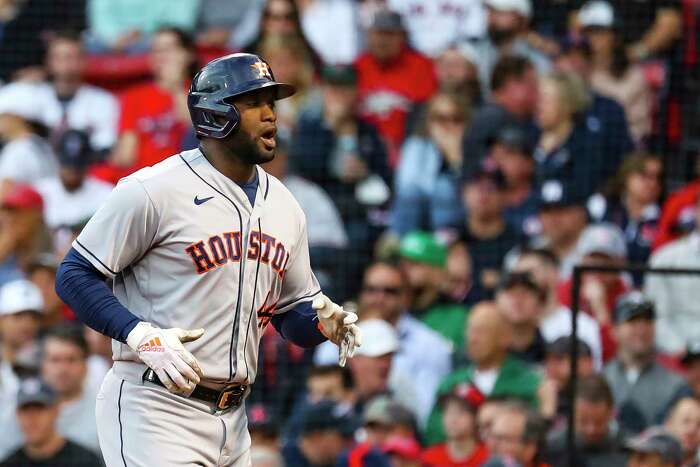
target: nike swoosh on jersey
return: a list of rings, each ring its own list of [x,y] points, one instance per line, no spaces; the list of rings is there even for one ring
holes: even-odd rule
[[[196,205],[200,205],[214,198],[214,196],[209,197],[200,199],[196,195],[194,199],[194,204]]]

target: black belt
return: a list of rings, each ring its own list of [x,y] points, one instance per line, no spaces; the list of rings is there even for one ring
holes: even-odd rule
[[[214,404],[218,410],[225,411],[240,406],[246,396],[247,385],[233,384],[223,388],[221,391],[199,385],[195,386],[195,389],[191,393],[190,397]],[[160,386],[165,387],[155,372],[150,368],[143,373],[142,382],[149,382]]]

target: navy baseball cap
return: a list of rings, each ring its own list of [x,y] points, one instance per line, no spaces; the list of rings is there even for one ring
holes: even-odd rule
[[[538,201],[541,209],[570,207],[575,206],[585,207],[586,196],[581,193],[573,187],[569,185],[562,180],[555,179],[551,179],[542,183],[538,195]]]
[[[567,356],[570,355],[573,348],[574,342],[571,336],[562,336],[546,344],[546,355],[555,355],[559,356],[563,355]],[[578,354],[580,356],[592,357],[592,352],[590,346],[584,341],[578,338],[577,337],[576,342]]]
[[[527,133],[523,128],[515,125],[507,125],[500,130],[489,142],[491,145],[498,144],[505,146],[524,155],[529,158],[532,158],[535,146],[533,139]]]
[[[65,167],[82,168],[89,166],[93,158],[93,152],[89,140],[89,135],[85,132],[71,129],[64,132],[57,138],[54,148],[55,152],[60,165]]]
[[[357,422],[351,414],[349,408],[330,400],[325,400],[314,404],[310,404],[303,409],[300,433],[305,434],[326,431],[333,431],[338,432],[344,436],[350,437],[355,433]]]
[[[640,434],[628,440],[625,444],[626,449],[633,452],[658,454],[662,458],[664,462],[672,463],[674,465],[680,466],[683,460],[683,451],[680,442],[669,432],[663,426],[654,426],[646,430]]]
[[[700,359],[700,340],[693,340],[687,344],[686,349],[681,361],[685,365],[687,365],[699,359]]]
[[[538,296],[541,300],[545,300],[546,296],[546,292],[540,287],[537,284],[529,272],[512,272],[503,277],[497,287],[497,291],[503,291],[520,286],[524,287]]]
[[[43,382],[36,378],[22,380],[17,395],[17,407],[21,409],[27,406],[32,405],[53,406],[57,401],[57,397],[54,391]]]
[[[655,320],[655,307],[653,301],[647,298],[639,291],[631,291],[621,296],[616,302],[614,310],[614,319],[615,323],[626,322],[638,317],[644,317],[651,320]]]

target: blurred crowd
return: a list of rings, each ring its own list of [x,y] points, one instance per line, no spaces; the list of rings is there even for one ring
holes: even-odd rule
[[[296,95],[277,104],[277,157],[263,168],[283,181],[306,211],[312,266],[327,295],[358,310],[364,343],[346,369],[337,366],[337,349],[330,342],[308,351],[285,342],[270,326],[262,341],[259,375],[247,403],[254,466],[533,467],[623,466],[690,467],[700,465],[700,275],[654,275],[637,266],[700,269],[700,66],[700,2],[695,0],[0,0],[0,466],[96,466],[102,464],[94,419],[94,400],[112,359],[110,340],[79,324],[54,292],[55,271],[76,236],[122,177],[199,144],[187,112],[186,93],[194,73],[211,58],[238,51],[257,53],[269,62],[277,80],[296,86]],[[575,299],[572,272],[578,264],[614,269],[584,273]]]

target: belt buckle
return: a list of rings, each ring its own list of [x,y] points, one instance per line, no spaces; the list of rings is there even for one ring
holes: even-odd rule
[[[237,384],[225,387],[220,393],[216,405],[217,409],[221,411],[225,411],[240,405],[246,386]]]

